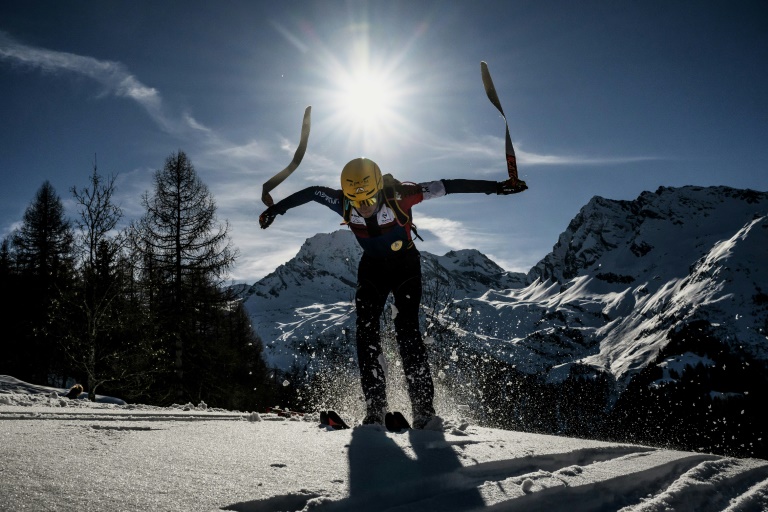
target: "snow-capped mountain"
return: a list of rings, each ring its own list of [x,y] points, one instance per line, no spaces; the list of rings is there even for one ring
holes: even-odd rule
[[[768,193],[717,187],[661,188],[654,193],[646,192],[633,201],[614,201],[595,196],[575,217],[549,254],[528,272],[526,287],[512,290],[492,290],[470,303],[482,311],[481,318],[494,313],[502,320],[490,329],[470,325],[472,331],[495,339],[501,353],[529,372],[550,370],[550,379],[562,378],[573,363],[587,365],[611,374],[623,388],[634,374],[651,363],[668,343],[670,334],[695,321],[705,321],[716,337],[750,358],[767,361],[768,292]]]
[[[719,187],[660,188],[655,193],[645,192],[633,201],[615,201],[595,196],[575,217],[547,256],[525,275],[506,272],[476,250],[462,250],[438,256],[423,252],[426,287],[437,280],[446,283],[459,307],[473,308],[464,331],[482,340],[496,356],[529,373],[549,371],[552,379],[562,378],[574,362],[610,373],[622,386],[637,371],[648,365],[668,342],[669,333],[694,320],[706,320],[721,338],[760,360],[768,359],[766,337],[768,278],[768,193]],[[296,359],[290,342],[320,336],[343,337],[342,330],[355,327],[352,302],[360,250],[348,230],[310,237],[295,257],[244,292],[254,327],[265,343],[267,363],[285,369]]]
[[[242,293],[255,330],[262,339],[265,347],[264,356],[270,366],[287,369],[302,356],[296,352],[296,343],[319,337],[347,339],[344,333],[354,329],[354,297],[358,264],[362,251],[349,230],[339,230],[329,234],[319,234],[307,239],[296,256]],[[464,299],[479,296],[491,289],[506,289],[522,286],[526,280],[524,274],[507,272],[478,251],[470,249],[450,252],[440,257],[422,251],[422,264],[425,287],[438,282],[455,297]]]

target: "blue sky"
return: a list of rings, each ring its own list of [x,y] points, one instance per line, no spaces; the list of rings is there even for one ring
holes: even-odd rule
[[[628,200],[660,186],[719,185],[768,191],[768,5],[763,2],[687,1],[458,1],[454,2],[254,1],[4,1],[0,3],[0,235],[5,237],[19,222],[43,181],[49,180],[63,199],[71,219],[77,215],[69,189],[86,187],[96,157],[101,175],[117,175],[118,197],[126,222],[141,216],[140,196],[151,189],[152,175],[175,150],[185,151],[216,200],[220,220],[229,220],[231,240],[241,253],[231,281],[253,283],[293,256],[309,235],[340,229],[338,216],[314,203],[282,215],[266,232],[258,227],[262,183],[289,163],[297,146],[304,107],[312,105],[312,130],[305,159],[294,174],[271,193],[276,200],[313,183],[337,187],[340,169],[352,158],[367,155],[401,180],[415,182],[443,178],[505,179],[504,122],[483,93],[479,62],[487,61],[509,123],[522,177],[531,189],[509,197],[474,195],[450,196],[422,203],[413,212],[423,238],[418,247],[440,255],[451,249],[477,248],[508,270],[526,271],[546,255],[581,207],[594,196]]]

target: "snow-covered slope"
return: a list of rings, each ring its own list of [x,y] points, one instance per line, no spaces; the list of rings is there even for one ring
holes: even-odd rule
[[[590,201],[572,221],[551,252],[528,273],[528,286],[516,290],[492,291],[471,302],[485,317],[494,313],[501,319],[492,330],[482,328],[488,321],[471,329],[498,342],[499,352],[529,371],[552,369],[552,379],[567,375],[566,369],[576,362],[607,371],[623,386],[632,375],[652,362],[668,343],[670,334],[697,320],[704,320],[718,338],[753,359],[768,360],[766,290],[768,279],[768,194],[720,187],[661,188],[654,193],[645,192],[634,201],[613,201],[598,197]]]
[[[730,457],[636,445],[484,428],[447,418],[442,430],[391,433],[373,425],[337,431],[318,426],[317,413],[286,418],[272,414],[213,411],[204,407],[164,408],[141,405],[96,404],[57,397],[66,390],[46,390],[42,393],[25,383],[0,375],[0,510],[238,511],[299,511],[303,512],[541,510],[550,512],[599,511],[647,512],[678,511],[756,511],[768,508],[768,462],[760,459]]]
[[[653,362],[669,343],[671,335],[695,321],[704,321],[707,331],[749,359],[768,361],[768,265],[768,193],[719,187],[661,188],[654,192],[645,192],[633,201],[616,201],[595,196],[575,217],[552,249],[526,276],[506,273],[476,250],[457,251],[439,257],[424,253],[425,284],[444,277],[453,289],[457,307],[473,311],[462,327],[467,336],[478,341],[479,349],[528,373],[548,373],[550,381],[566,378],[573,365],[609,375],[622,389],[633,375]],[[347,230],[310,238],[296,257],[250,288],[246,303],[270,364],[287,369],[296,355],[290,340],[313,339],[320,335],[344,339],[341,328],[354,328],[352,301],[359,249]]]

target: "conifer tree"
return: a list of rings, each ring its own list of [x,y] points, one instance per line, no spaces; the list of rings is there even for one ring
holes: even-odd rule
[[[24,352],[24,367],[19,369],[19,375],[34,382],[63,385],[66,369],[58,342],[66,328],[64,324],[67,296],[72,292],[73,276],[73,234],[69,221],[65,218],[63,204],[50,182],[46,180],[36,194],[35,198],[25,212],[21,226],[12,236],[13,253],[20,280],[19,292],[21,296],[16,298],[26,305],[26,314],[17,320],[23,323],[21,338],[15,341]]]
[[[167,158],[163,169],[155,173],[153,194],[145,193],[141,201],[147,212],[136,225],[135,248],[141,252],[145,275],[154,288],[151,307],[174,357],[176,399],[187,400],[196,396],[194,376],[190,376],[189,383],[185,377],[186,367],[198,367],[202,347],[199,320],[206,317],[202,312],[207,309],[220,307],[224,299],[220,293],[209,293],[217,289],[235,261],[236,251],[232,248],[228,233],[228,222],[219,223],[216,216],[216,205],[208,188],[200,179],[185,153],[178,151]]]

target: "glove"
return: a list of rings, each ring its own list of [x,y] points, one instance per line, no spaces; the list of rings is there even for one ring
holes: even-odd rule
[[[272,223],[277,215],[283,213],[278,211],[274,206],[270,206],[269,208],[262,213],[259,217],[259,223],[261,228],[264,229],[268,228]]]
[[[517,193],[524,191],[528,188],[525,182],[521,180],[516,180],[510,179],[503,182],[497,182],[497,195],[505,195]]]

